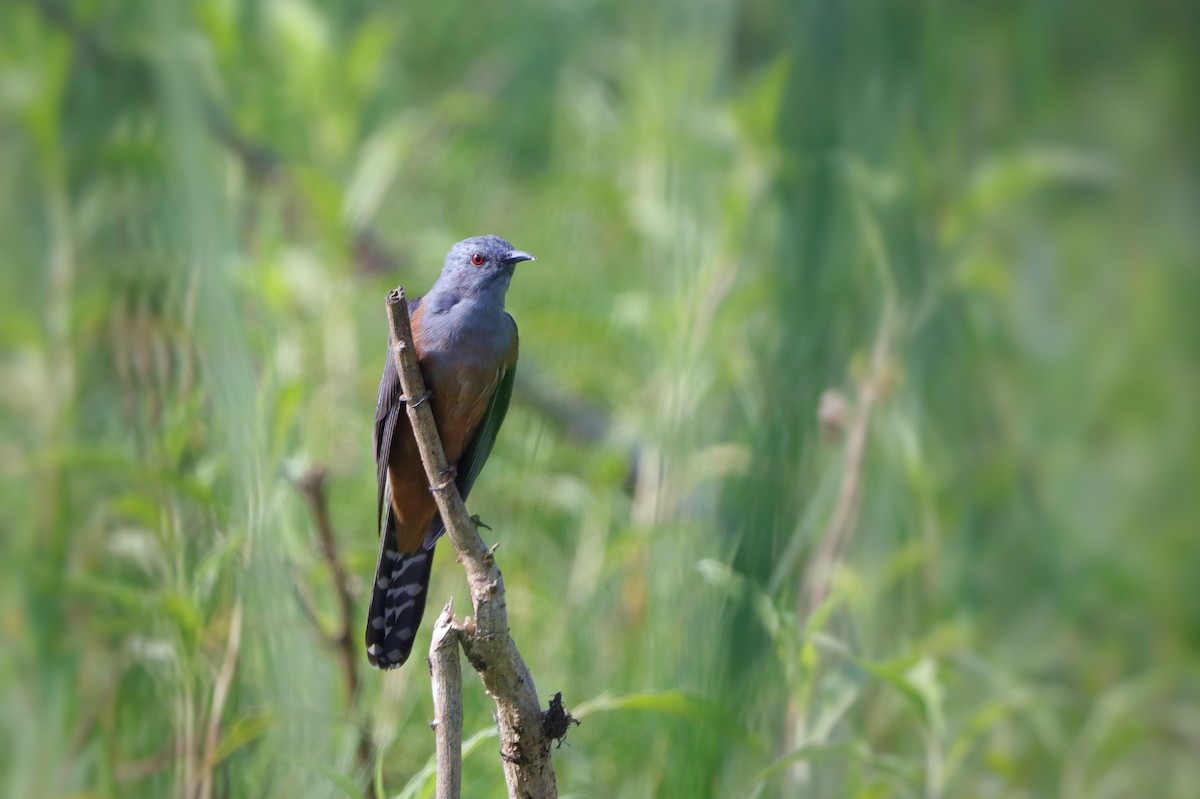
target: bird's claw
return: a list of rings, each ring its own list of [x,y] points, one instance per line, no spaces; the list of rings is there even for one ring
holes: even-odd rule
[[[406,403],[413,408],[417,408],[419,407],[430,399],[432,395],[430,391],[426,390],[420,397],[411,400],[407,397],[403,397],[402,401]]]
[[[477,528],[482,528],[490,531],[494,529],[484,522],[478,514],[474,515],[470,516],[470,520],[474,523]]]
[[[449,466],[438,474],[442,481],[436,485],[431,487],[431,492],[439,492],[443,491],[452,484],[457,474],[457,469],[453,466]]]

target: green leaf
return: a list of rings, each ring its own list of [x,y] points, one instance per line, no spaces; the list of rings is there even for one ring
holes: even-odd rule
[[[794,763],[810,760],[831,753],[845,752],[855,756],[862,761],[870,758],[871,752],[869,747],[865,743],[858,741],[840,741],[836,742],[807,744],[796,749],[775,760],[771,764],[755,775],[752,781],[752,792],[761,788],[764,783],[790,765]]]
[[[362,799],[362,790],[356,781],[326,764],[317,760],[295,758],[285,755],[279,755],[280,760],[320,775],[326,778],[335,786],[349,799]]]
[[[231,724],[213,752],[212,762],[208,765],[213,768],[238,749],[265,734],[273,725],[275,721],[274,713],[268,709],[250,713],[240,718]]]
[[[707,724],[745,745],[757,748],[763,746],[760,738],[746,730],[741,721],[725,707],[714,702],[677,690],[636,693],[618,697],[601,696],[583,703],[572,712],[575,717],[581,719],[596,713],[635,710],[644,710],[687,718]]]
[[[422,769],[415,774],[394,799],[413,799],[432,787],[432,781],[436,774],[436,756],[431,756],[426,762]],[[479,731],[474,734],[462,744],[462,756],[463,760],[480,746],[483,741],[498,737],[498,731],[496,727],[492,726]],[[381,772],[377,772],[376,786],[378,795],[383,796],[387,795],[382,791],[382,779]]]

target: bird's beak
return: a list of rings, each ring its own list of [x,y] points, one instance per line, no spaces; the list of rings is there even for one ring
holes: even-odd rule
[[[533,261],[537,260],[534,256],[526,252],[517,250],[513,250],[506,254],[505,259],[506,263],[515,264],[524,261]]]

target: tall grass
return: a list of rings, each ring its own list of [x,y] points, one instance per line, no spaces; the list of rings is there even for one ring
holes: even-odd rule
[[[566,796],[1193,796],[1200,787],[1200,605],[1190,588],[1197,544],[1197,193],[1194,10],[1169,4],[1139,10],[1076,4],[748,2],[392,6],[301,1],[130,3],[16,2],[0,6],[0,331],[0,490],[6,520],[0,540],[0,790],[12,797],[203,797],[431,795],[428,677],[418,663],[386,675],[360,668],[360,693],[350,697],[328,634],[337,624],[334,588],[294,476],[311,467],[327,469],[330,510],[360,611],[376,551],[369,424],[386,335],[382,296],[398,282],[418,294],[432,282],[448,244],[470,233],[499,232],[540,257],[518,273],[508,303],[523,332],[519,394],[470,506],[495,528],[515,635],[545,696],[559,690],[584,722],[554,756]],[[487,697],[468,681],[466,795],[502,795]],[[443,550],[431,594],[465,606],[465,581]],[[364,730],[375,757],[357,756]]]

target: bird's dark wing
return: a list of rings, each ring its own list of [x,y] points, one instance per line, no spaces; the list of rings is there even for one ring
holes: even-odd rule
[[[460,493],[465,499],[469,494],[475,480],[481,471],[491,452],[500,427],[506,415],[512,394],[515,372],[515,365],[503,370],[495,393],[483,420],[459,462],[456,483]]]
[[[508,365],[502,367],[497,386],[483,418],[457,464],[456,486],[465,502],[475,481],[491,453],[496,437],[507,412],[512,394],[516,365],[515,322],[513,355]],[[425,548],[431,548],[439,537],[446,531],[439,513],[429,528],[424,543]]]
[[[402,398],[403,393],[392,350],[391,336],[389,332],[386,361],[380,383],[375,414],[374,435],[374,455],[377,467],[377,523],[382,527],[383,510],[386,499],[389,454],[396,427],[406,415]],[[408,308],[410,316],[414,315],[421,301],[419,296],[409,301]]]

